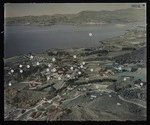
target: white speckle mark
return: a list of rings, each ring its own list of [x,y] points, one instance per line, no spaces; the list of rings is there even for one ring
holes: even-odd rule
[[[81,73],[79,70],[78,74],[80,75]]]
[[[75,56],[74,54],[73,58],[77,58],[76,54]]]
[[[47,67],[46,71],[49,72],[49,69]]]
[[[58,77],[58,80],[61,80],[61,77]]]
[[[11,73],[14,73],[14,70],[12,68]]]
[[[72,70],[73,70],[73,67],[69,68]]]
[[[30,68],[30,65],[27,65],[27,68]]]
[[[79,66],[82,68],[83,68],[83,65]]]
[[[50,80],[50,77],[48,75],[47,80]]]
[[[48,64],[48,67],[51,67],[51,64]]]
[[[52,58],[52,61],[55,62],[57,60],[54,58]]]
[[[23,73],[23,70],[21,68],[20,73]]]
[[[118,103],[117,103],[118,106],[122,104]]]
[[[95,70],[91,69],[89,70],[92,72]]]
[[[31,54],[30,59],[33,59],[33,56]]]
[[[19,67],[22,68],[22,65],[20,63]]]
[[[92,36],[92,33],[89,33],[89,36]]]
[[[70,78],[70,75],[67,75],[68,78]]]
[[[124,78],[124,82],[125,81],[128,79]]]
[[[12,86],[11,82],[10,81],[8,85],[11,86]]]
[[[81,63],[84,65],[85,65],[85,62]]]
[[[39,63],[38,61],[36,65],[37,65],[38,67]]]
[[[122,70],[122,67],[117,68],[120,70]]]
[[[141,86],[143,86],[143,83],[140,83]]]

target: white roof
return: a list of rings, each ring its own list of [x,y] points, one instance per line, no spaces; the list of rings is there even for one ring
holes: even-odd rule
[[[91,97],[96,98],[98,96],[94,95],[91,95]]]

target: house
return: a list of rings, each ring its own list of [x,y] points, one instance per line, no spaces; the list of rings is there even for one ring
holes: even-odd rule
[[[45,101],[49,101],[44,97],[43,100]]]
[[[83,89],[83,91],[86,91],[87,90],[84,86]]]
[[[107,77],[109,76],[105,73],[101,76],[106,77]]]
[[[124,81],[129,80],[131,80],[135,77],[133,76],[121,76]]]
[[[134,84],[135,86],[141,88],[142,87],[146,87],[147,83],[143,81],[140,79],[139,79],[135,81]]]
[[[30,90],[31,89],[36,88],[38,86],[42,84],[43,83],[38,82],[40,83],[29,83],[28,85]]]
[[[85,78],[85,82],[88,83],[89,82],[89,78]]]
[[[53,102],[53,104],[51,105],[53,105],[57,108],[59,106],[61,106],[59,105],[63,103],[60,101],[55,101],[57,102]]]
[[[59,70],[58,73],[59,74],[64,74],[64,71],[63,70]]]
[[[91,98],[96,98],[98,96],[95,95],[91,95]]]
[[[21,90],[19,89],[17,89],[17,92],[21,92]]]
[[[113,75],[114,73],[112,70],[108,70],[104,73],[107,75]]]
[[[91,95],[90,99],[92,100],[97,97],[95,95]]]

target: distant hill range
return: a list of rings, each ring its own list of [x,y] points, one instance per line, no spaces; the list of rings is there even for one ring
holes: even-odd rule
[[[75,25],[84,24],[100,24],[117,23],[125,23],[136,22],[145,21],[145,9],[141,8],[142,9],[130,8],[126,8],[128,9],[123,9],[111,11],[105,11],[107,10],[99,11],[88,11],[90,10],[80,12],[76,14],[59,14],[51,15],[33,16],[13,17],[9,17],[5,18],[5,24],[8,25],[47,25],[64,24],[77,24]]]

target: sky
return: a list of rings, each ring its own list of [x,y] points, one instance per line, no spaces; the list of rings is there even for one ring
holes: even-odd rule
[[[40,15],[45,15],[62,14],[72,14],[80,12],[84,10],[92,10],[96,11],[105,10],[112,10],[121,9],[130,8],[133,3],[5,3],[4,8],[4,16],[7,17],[13,17],[26,16],[31,15],[35,16]]]

